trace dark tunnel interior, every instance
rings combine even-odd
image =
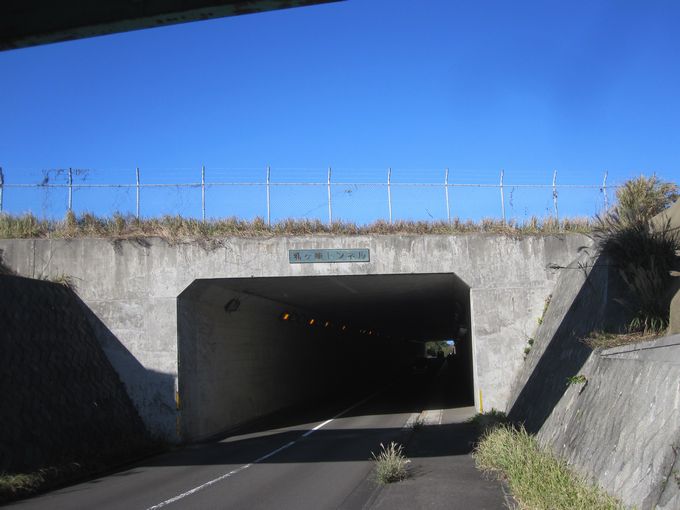
[[[422,274],[274,277],[195,280],[178,298],[179,392],[182,440],[193,441],[215,436],[235,426],[300,403],[344,393],[367,391],[388,381],[404,379],[414,392],[425,377],[419,377],[417,363],[425,363],[429,375],[445,366],[448,374],[446,388],[461,405],[473,404],[472,359],[469,329],[469,287],[453,273]],[[445,360],[425,359],[425,342],[433,340],[455,340],[456,354]]]

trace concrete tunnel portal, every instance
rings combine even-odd
[[[468,404],[473,402],[469,287],[453,273],[403,274],[197,279],[178,296],[178,399],[180,403],[180,433],[183,441],[194,441],[217,435],[233,427],[292,405],[362,386],[373,386],[387,377],[399,377],[416,358],[423,355],[425,341],[456,339],[459,376],[453,390]]]

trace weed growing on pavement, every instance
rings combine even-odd
[[[377,455],[372,451],[372,458],[376,464],[376,477],[379,483],[386,484],[396,482],[405,479],[408,475],[407,466],[410,461],[404,454],[402,446],[393,441],[387,447],[382,443],[380,444],[381,450]]]

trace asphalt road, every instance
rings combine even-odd
[[[222,440],[192,446],[148,459],[124,471],[9,505],[18,509],[103,509],[147,510],[160,508],[203,509],[359,509],[379,505],[381,488],[375,483],[372,472],[371,452],[377,452],[381,443],[408,441],[412,431],[407,425],[423,407],[428,385],[403,381],[355,403],[345,399],[283,413],[253,425],[247,430]],[[460,444],[448,453],[459,456],[466,453],[468,446]],[[445,463],[446,451],[428,454]],[[470,458],[464,468],[470,472]],[[455,471],[451,483],[455,485]],[[469,475],[463,483],[469,484]]]

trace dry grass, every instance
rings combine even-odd
[[[408,475],[407,466],[410,460],[406,458],[403,452],[403,446],[399,445],[393,441],[387,447],[381,443],[380,445],[381,449],[378,454],[372,453],[372,458],[376,464],[376,477],[379,483],[386,484],[396,482],[405,479]]]
[[[509,425],[500,425],[491,429],[482,437],[473,454],[478,468],[506,480],[510,489],[520,508],[527,510],[616,510],[624,508],[619,502],[571,471],[566,463],[539,446],[534,437],[527,433],[524,428],[515,428]]]
[[[123,239],[136,239],[150,237],[159,237],[171,242],[202,239],[214,239],[233,236],[243,237],[309,235],[414,234],[437,235],[482,232],[516,236],[538,234],[554,234],[570,232],[589,233],[592,227],[591,221],[585,218],[565,219],[558,223],[552,218],[540,219],[534,217],[523,223],[511,222],[505,223],[496,219],[484,219],[477,222],[455,219],[451,222],[397,221],[391,224],[383,220],[363,225],[339,221],[329,225],[318,220],[284,220],[268,226],[262,218],[247,220],[236,218],[213,219],[203,222],[197,219],[169,216],[138,220],[134,217],[115,214],[110,217],[98,217],[88,213],[79,216],[69,213],[64,220],[39,219],[30,214],[20,215],[0,215],[0,238],[81,238],[85,237]]]
[[[657,338],[661,334],[654,332],[646,332],[642,331],[625,333],[609,333],[597,331],[590,334],[590,335],[582,341],[592,349],[603,349],[631,344],[648,341]]]
[[[638,177],[627,181],[616,190],[617,204],[608,212],[608,216],[612,217],[617,224],[625,227],[629,227],[647,223],[655,216],[673,204],[679,197],[679,188],[675,183],[662,181],[654,175],[648,177],[641,175]]]

